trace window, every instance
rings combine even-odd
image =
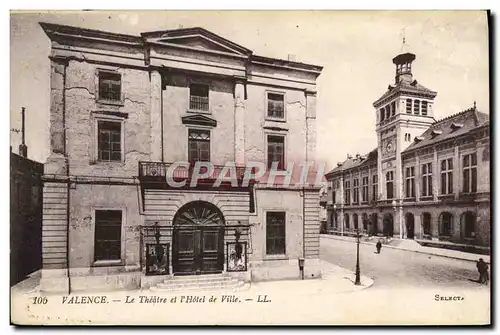
[[[420,100],[414,100],[413,105],[413,110],[414,114],[418,115],[419,113],[420,115]]]
[[[363,231],[367,231],[368,229],[369,220],[367,214],[365,214],[367,213],[363,214],[362,219],[362,227]]]
[[[285,227],[286,217],[285,212],[266,212],[266,254],[271,255],[282,255],[286,254],[285,231]]]
[[[441,194],[452,194],[453,192],[453,163],[451,157],[450,159],[446,159],[441,161]]]
[[[414,198],[415,196],[415,171],[414,167],[407,167],[405,173],[405,186],[406,198]]]
[[[452,228],[453,218],[450,212],[444,212],[442,213],[441,214],[441,218],[440,223],[441,221],[440,228],[440,233],[439,231],[440,236],[450,237],[452,234]]]
[[[353,214],[353,220],[354,230],[358,230],[359,229],[358,222],[358,216],[357,214]]]
[[[210,161],[210,131],[206,130],[189,129],[188,136],[188,161],[191,163],[198,161]]]
[[[432,196],[433,192],[432,181],[432,163],[427,163],[422,165],[422,196]]]
[[[121,260],[121,242],[122,220],[122,210],[95,210],[95,242],[94,259],[95,261],[108,260]]]
[[[332,201],[334,205],[336,202],[336,190],[333,190],[332,193]]]
[[[421,110],[421,115],[422,115],[426,116],[427,115],[428,103],[427,101],[422,101]]]
[[[392,171],[386,173],[386,191],[387,199],[393,199],[394,195],[394,172]]]
[[[359,179],[354,179],[353,182],[353,203],[357,204],[358,202],[359,204]]]
[[[284,118],[284,96],[283,94],[271,93],[267,93],[267,113],[268,117],[282,119]]]
[[[384,121],[385,117],[385,110],[386,109],[382,108],[380,110],[380,121]]]
[[[346,229],[350,229],[349,215],[348,214],[344,214],[344,224]]]
[[[386,106],[385,111],[386,115],[385,116],[386,119],[389,119],[391,115],[390,106],[388,106],[390,105]]]
[[[99,89],[98,96],[99,100],[103,100],[113,102],[121,102],[121,76],[119,73],[103,71],[99,71],[98,76],[98,91]]]
[[[363,177],[362,182],[362,202],[367,202],[368,200],[368,177]]]
[[[431,235],[431,214],[426,212],[422,214],[423,228],[423,234],[426,235]]]
[[[396,106],[394,100],[391,104],[391,116],[395,116],[396,108]]]
[[[475,236],[476,215],[472,212],[468,211],[462,215],[462,221],[463,221],[462,225],[464,228],[464,237],[467,238],[474,238]]]
[[[284,136],[270,135],[268,137],[268,169],[271,169],[273,162],[278,162],[278,170],[285,170],[284,157]]]
[[[406,102],[406,113],[411,114],[412,112],[412,99],[407,99]]]
[[[190,88],[190,101],[189,108],[192,110],[205,111],[209,111],[209,86],[204,84],[191,84],[189,88]]]
[[[379,176],[376,175],[372,176],[372,200],[375,201],[377,200],[378,196],[378,177]]]
[[[113,121],[98,121],[98,161],[121,161],[122,157],[121,128],[121,122]]]
[[[463,157],[463,193],[475,193],[477,190],[477,153],[465,155]]]
[[[350,181],[345,181],[344,184],[344,203],[348,205],[349,203],[350,205]]]

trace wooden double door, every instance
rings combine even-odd
[[[174,275],[185,275],[202,274],[219,273],[223,271],[224,259],[224,224],[222,213],[212,204],[200,201],[196,201],[185,206],[179,210],[174,219],[172,259],[173,271]]]

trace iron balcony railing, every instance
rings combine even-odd
[[[167,182],[167,176],[176,182],[186,181],[190,181],[194,173],[203,174],[202,176],[209,171],[209,175],[198,179],[198,183],[211,183],[220,178],[224,178],[223,183],[229,181],[229,178],[235,178],[239,186],[245,175],[245,167],[241,166],[235,166],[234,169],[223,171],[224,166],[218,165],[212,165],[210,171],[204,166],[199,166],[199,171],[196,171],[196,166],[194,162],[188,165],[182,165],[172,166],[174,163],[164,162],[149,162],[141,161],[139,164],[139,178],[143,180],[160,181]],[[232,171],[234,171],[236,175],[231,175]],[[221,174],[225,171],[224,175]]]
[[[190,98],[190,109],[193,110],[209,111],[209,99],[208,97],[196,96],[191,95]]]

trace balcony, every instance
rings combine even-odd
[[[232,188],[247,188],[255,183],[253,179],[248,179],[245,185],[243,184],[246,168],[239,166],[224,169],[223,165],[211,165],[211,169],[204,166],[200,166],[196,167],[195,163],[189,164],[177,164],[165,162],[149,162],[141,161],[139,164],[139,180],[142,186],[148,188],[209,188],[213,187]],[[197,167],[200,170],[196,171]]]

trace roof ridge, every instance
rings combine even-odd
[[[473,112],[478,110],[472,106],[471,108],[469,108],[460,112],[447,116],[439,120],[435,121],[432,125],[433,126],[438,124],[456,117],[460,115],[466,114],[468,112]]]

